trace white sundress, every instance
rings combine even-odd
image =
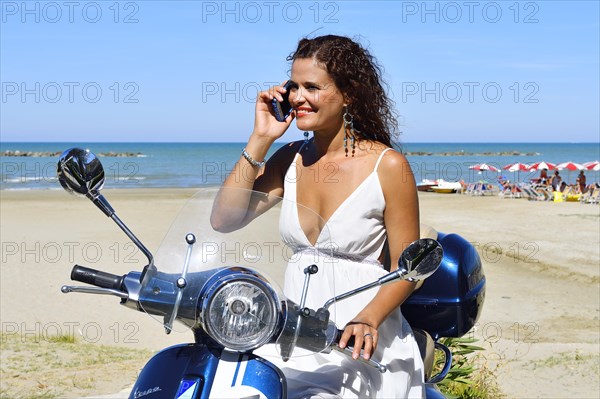
[[[299,304],[304,278],[304,268],[313,263],[319,265],[319,272],[311,277],[306,306],[316,310],[332,297],[371,282],[387,273],[378,260],[386,239],[383,215],[386,203],[376,170],[387,149],[380,155],[373,171],[335,211],[325,225],[314,245],[310,243],[300,225],[296,203],[296,168],[297,154],[285,175],[284,198],[291,201],[283,201],[280,218],[280,233],[284,242],[294,251],[285,271],[284,295]],[[388,372],[382,373],[370,366],[334,351],[329,354],[311,354],[297,348],[288,362],[274,360],[288,379],[288,398],[423,398],[423,364],[411,329],[398,308],[390,314],[378,329],[379,336],[378,347],[372,358],[387,366]],[[332,319],[341,329],[378,293],[376,288],[334,304],[330,309]],[[336,255],[331,256],[331,242]]]

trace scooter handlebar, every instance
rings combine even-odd
[[[338,344],[344,331],[344,330],[341,329],[337,329],[336,336],[335,340],[334,341],[335,344]],[[355,343],[354,336],[351,336],[348,341],[346,346],[353,347]]]
[[[353,336],[347,341],[347,346],[343,349],[339,348],[339,346],[335,345],[332,348],[346,355],[352,359],[353,348],[356,343]],[[377,369],[380,373],[384,373],[388,370],[386,366],[370,358],[366,361],[361,355],[358,360],[368,365]],[[343,333],[343,330],[338,329],[336,335],[335,340],[335,344],[339,343],[339,341]]]
[[[125,276],[120,276],[78,265],[75,265],[72,270],[71,275],[71,280],[81,282],[103,288],[113,289],[115,290],[124,291],[123,287],[123,283]]]

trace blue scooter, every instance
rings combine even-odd
[[[210,219],[214,197],[224,193],[207,189],[191,199],[174,222],[155,256],[146,248],[120,219],[100,191],[104,183],[104,170],[98,158],[88,150],[74,148],[63,152],[58,163],[58,179],[67,192],[87,197],[119,226],[149,260],[144,269],[120,276],[77,265],[72,268],[71,279],[88,284],[84,286],[62,286],[62,293],[77,292],[114,295],[121,299],[121,304],[159,319],[167,332],[192,329],[195,343],[178,345],[159,351],[143,368],[130,394],[130,398],[287,398],[287,380],[279,368],[254,352],[271,343],[285,362],[298,352],[327,353],[335,351],[351,356],[353,343],[343,350],[337,346],[342,333],[331,319],[330,308],[336,303],[367,290],[400,280],[422,281],[422,285],[402,306],[402,312],[413,328],[424,361],[427,398],[443,398],[436,384],[444,379],[451,367],[452,355],[438,340],[443,337],[458,337],[467,333],[478,320],[485,294],[485,279],[480,259],[473,246],[458,235],[437,233],[433,237],[417,240],[406,248],[399,261],[398,269],[366,285],[336,296],[317,309],[309,309],[305,304],[310,278],[319,271],[315,264],[306,264],[304,288],[299,303],[286,299],[269,276],[276,270],[282,270],[290,255],[278,236],[276,228],[265,228],[265,222],[276,220],[266,214],[231,233],[220,233],[211,228]],[[275,211],[285,199],[247,190],[246,195],[253,201],[268,203]],[[436,348],[445,354],[444,366],[436,375],[431,376]],[[385,364],[361,358],[363,362],[383,373],[387,372]],[[225,212],[240,212],[233,207]]]

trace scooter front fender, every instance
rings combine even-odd
[[[128,398],[133,399],[143,398],[148,399],[156,398],[191,399],[226,398],[280,398],[285,399],[287,390],[285,378],[279,369],[271,363],[252,354],[242,354],[229,352],[218,349],[211,349],[201,344],[185,344],[173,346],[162,351],[151,358],[142,370]]]

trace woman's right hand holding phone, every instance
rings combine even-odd
[[[288,115],[285,121],[281,122],[276,119],[271,101],[274,99],[281,102],[284,100],[283,96],[286,92],[284,85],[271,87],[268,91],[263,91],[258,94],[255,111],[255,119],[253,136],[273,142],[282,136],[289,127],[294,117],[293,112]]]

